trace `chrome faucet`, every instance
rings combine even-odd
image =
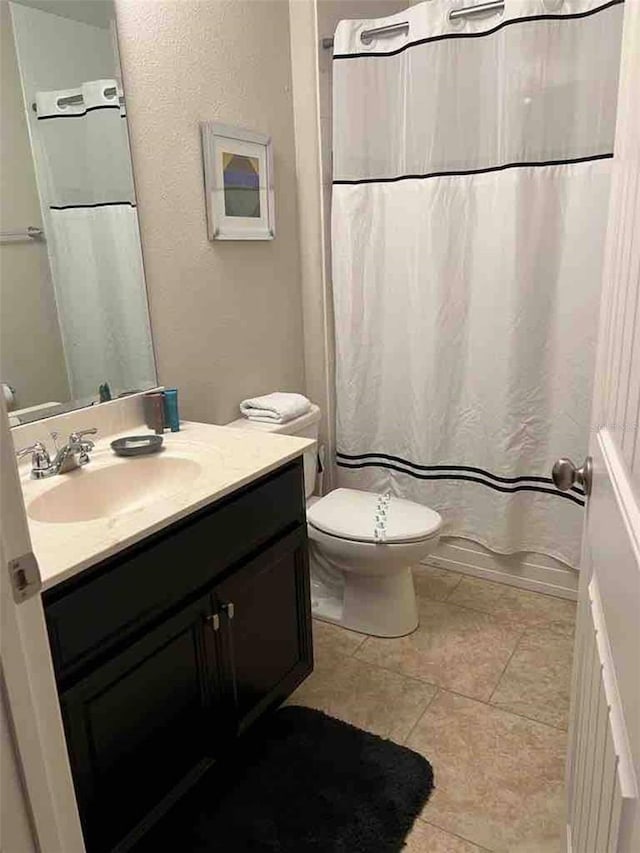
[[[51,460],[47,447],[39,441],[16,452],[17,459],[32,454],[32,463],[31,478],[36,479],[43,479],[59,474],[67,473],[87,464],[90,460],[89,452],[94,448],[94,442],[83,437],[98,433],[95,427],[71,433],[66,444],[56,452],[55,459]],[[58,434],[52,433],[54,441]]]

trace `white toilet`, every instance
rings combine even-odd
[[[411,633],[419,624],[411,566],[426,556],[438,542],[443,519],[437,512],[414,502],[358,490],[339,488],[320,498],[312,495],[317,471],[317,451],[315,447],[305,453],[304,459],[313,613],[315,617],[365,634],[383,637],[398,637]],[[315,404],[307,414],[283,424],[263,423],[242,418],[231,423],[231,427],[261,430],[318,439],[320,409]]]

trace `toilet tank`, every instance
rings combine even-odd
[[[303,453],[305,486],[305,495],[308,499],[313,493],[317,471],[318,449],[317,445],[321,413],[318,405],[312,404],[311,410],[305,414],[282,424],[276,424],[250,420],[244,417],[231,422],[227,426],[231,427],[269,432],[289,435],[312,439],[317,443]]]

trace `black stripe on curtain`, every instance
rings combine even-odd
[[[462,39],[479,38],[492,35],[511,25],[540,21],[559,21],[574,20],[589,17],[625,2],[625,0],[609,0],[609,2],[590,10],[569,14],[543,14],[511,19],[500,23],[493,28],[482,32],[465,33],[459,32],[442,34],[409,42],[393,51],[385,52],[363,52],[348,54],[333,54],[333,60],[345,60],[362,58],[388,57],[397,55],[408,49],[425,44],[452,39]]]
[[[512,493],[520,491],[529,491],[552,495],[569,500],[580,506],[585,506],[584,491],[578,487],[573,487],[570,493],[561,492],[554,487],[551,478],[535,476],[501,477],[483,469],[471,466],[442,465],[426,466],[417,464],[389,454],[371,454],[349,455],[337,452],[337,467],[348,469],[356,469],[373,467],[396,471],[421,480],[456,480],[474,482],[503,493]],[[545,488],[546,484],[551,488]]]
[[[92,107],[89,107],[82,112],[74,113],[57,114],[48,116],[38,116],[36,120],[41,121],[53,119],[57,119],[76,118],[85,116],[89,112],[100,110],[107,110],[116,109],[120,110],[120,104],[114,104],[112,105],[100,105]]]
[[[493,473],[485,469],[464,465],[424,465],[416,463],[399,456],[383,453],[346,454],[338,451],[336,455],[341,459],[351,462],[374,458],[396,462],[421,471],[448,471],[452,470],[469,472],[483,475],[498,482],[505,483],[533,482],[549,484],[554,483],[550,477],[536,476],[526,476],[504,477]],[[574,490],[581,494],[584,494],[583,488],[575,486]]]
[[[445,171],[420,174],[411,174],[388,177],[380,177],[356,179],[333,179],[333,185],[351,185],[381,183],[391,183],[409,180],[418,180],[454,176],[463,176],[502,171],[517,168],[544,167],[579,164],[599,160],[612,159],[615,154],[611,152],[575,158],[556,160],[522,162],[510,163],[474,169]]]
[[[129,206],[135,209],[136,205],[134,202],[126,201],[111,201],[113,202],[94,203],[62,205],[50,205],[48,209],[55,210],[79,209],[88,208],[95,208],[115,206]]]

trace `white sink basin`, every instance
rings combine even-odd
[[[58,482],[27,504],[27,513],[34,521],[48,523],[72,523],[117,516],[137,510],[182,490],[199,477],[202,472],[201,466],[196,460],[162,454],[116,462],[92,469],[91,464],[76,471],[57,477]]]

